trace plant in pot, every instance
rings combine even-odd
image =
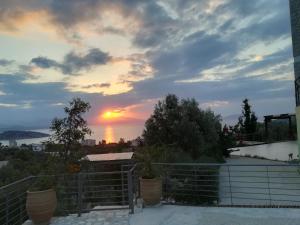
[[[56,193],[54,188],[55,180],[54,176],[39,176],[32,185],[27,192],[26,207],[27,213],[29,217],[35,225],[48,225],[51,219],[56,208],[57,202]]]
[[[154,168],[152,164],[153,157],[153,153],[154,155],[156,149],[152,147],[147,147],[142,150],[140,154],[138,154],[139,161],[141,162],[141,167],[140,188],[140,193],[145,205],[154,205],[159,204],[162,196],[162,180],[159,176],[157,171]]]

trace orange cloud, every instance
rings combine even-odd
[[[48,12],[46,10],[30,11],[12,10],[8,10],[10,11],[5,11],[1,14],[0,15],[0,32],[7,34],[14,35],[18,34],[23,33],[23,34],[29,31],[41,31],[49,33],[54,33],[55,30],[53,26],[49,21],[50,16]]]

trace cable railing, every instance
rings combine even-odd
[[[56,183],[57,207],[56,213],[60,216],[65,216],[72,213],[77,213],[79,217],[83,213],[94,211],[107,210],[129,209],[130,214],[134,212],[134,179],[133,175],[135,167],[131,165],[131,167],[124,166],[124,170],[119,171],[78,173],[74,174],[66,174],[55,176]],[[22,225],[28,218],[26,211],[26,199],[27,191],[37,178],[43,176],[31,176],[15,182],[6,186],[0,187],[0,225]]]
[[[156,163],[153,165],[162,171],[163,185],[163,202],[167,204],[201,205],[212,206],[271,207],[300,207],[300,165],[296,164],[211,164],[191,164],[175,163],[171,164],[165,163]]]
[[[159,172],[163,182],[163,194],[161,199],[163,204],[193,205],[227,207],[300,207],[300,165],[283,163],[273,164],[232,164],[192,163],[188,164],[184,163],[153,163],[154,168]],[[133,165],[128,166],[124,165],[120,171],[92,172],[60,175],[56,177],[57,184],[56,189],[58,204],[58,215],[63,216],[73,213],[81,214],[93,211],[120,209],[129,209],[130,213],[134,213],[134,207],[135,199],[139,197],[139,166]],[[31,176],[2,187],[0,187],[0,224],[9,225],[19,225],[24,223],[28,219],[26,211],[26,193],[29,188],[37,177]]]
[[[7,225],[15,225],[24,224],[22,223],[28,219],[28,217],[26,211],[26,192],[32,183],[35,177],[31,176],[30,176],[7,185],[0,187],[0,224]]]

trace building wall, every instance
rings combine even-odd
[[[294,66],[295,79],[299,78],[300,76],[300,0],[289,0],[290,6],[291,27],[293,46]],[[298,146],[299,156],[300,154],[300,106],[299,99],[296,103],[297,107],[296,108],[297,131],[298,141]],[[299,88],[297,88],[296,93],[299,92]]]
[[[292,37],[293,45],[294,65],[295,74],[295,78],[296,78],[300,77],[300,0],[290,0],[290,7],[291,25]]]

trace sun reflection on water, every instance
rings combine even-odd
[[[106,126],[105,129],[104,133],[105,139],[107,143],[115,142],[115,138],[114,129],[110,126]]]

